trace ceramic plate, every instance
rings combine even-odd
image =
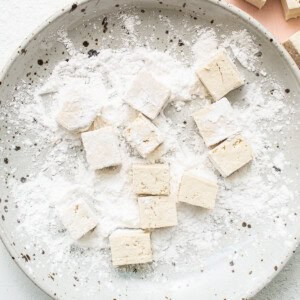
[[[33,170],[30,163],[38,150],[33,147],[16,152],[13,146],[31,137],[30,132],[20,135],[17,128],[7,124],[8,119],[13,116],[2,114],[0,118],[1,179],[0,198],[0,229],[1,237],[11,255],[27,275],[41,288],[51,296],[58,299],[156,299],[244,299],[253,296],[275,276],[288,260],[298,243],[300,227],[298,198],[286,204],[290,215],[277,217],[289,234],[282,234],[276,225],[276,218],[263,220],[258,224],[253,224],[251,231],[242,228],[237,243],[231,243],[224,237],[222,246],[209,257],[204,257],[202,267],[193,266],[190,272],[175,274],[166,280],[154,281],[142,278],[142,274],[128,274],[117,277],[109,285],[98,282],[98,271],[85,277],[89,266],[78,264],[74,271],[61,266],[56,270],[52,264],[51,257],[47,255],[49,246],[41,241],[44,248],[26,247],[32,238],[28,233],[17,230],[20,212],[11,195],[12,191],[7,187],[6,182],[11,175],[21,179],[29,173],[34,175],[38,170]],[[120,47],[121,23],[117,16],[121,9],[128,14],[134,13],[140,17],[141,24],[137,39],[150,34],[149,27],[143,27],[143,23],[153,24],[160,41],[152,41],[151,48],[164,49],[168,47],[164,25],[159,19],[159,15],[168,15],[177,28],[184,30],[182,26],[183,18],[189,23],[216,28],[219,35],[225,35],[235,30],[247,29],[255,38],[261,49],[260,67],[268,72],[281,86],[288,87],[290,93],[286,94],[287,105],[292,106],[296,111],[291,120],[292,124],[300,119],[300,103],[297,98],[300,91],[299,71],[282,47],[255,21],[237,9],[219,1],[194,0],[142,0],[138,1],[122,0],[93,0],[66,8],[33,33],[19,48],[1,75],[0,105],[7,107],[13,99],[15,86],[22,81],[36,85],[41,78],[47,78],[56,63],[68,58],[63,44],[57,41],[57,31],[62,28],[67,31],[75,46],[81,48],[84,41],[90,40],[89,47],[83,47],[83,52],[97,47],[96,38],[102,47]],[[289,179],[288,188],[299,195],[299,174],[300,132],[295,130],[293,126],[284,126],[282,133],[275,133],[265,138],[280,141],[281,150],[290,163],[285,172]],[[109,36],[103,31],[95,30],[92,24],[102,27],[103,18],[108,15],[115,28],[113,36]],[[165,266],[166,274],[172,273],[172,266]],[[193,32],[185,35],[186,40],[192,40]],[[268,236],[264,232],[274,232]],[[5,157],[9,162],[3,163]]]

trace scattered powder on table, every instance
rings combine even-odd
[[[245,219],[254,227],[279,215],[290,215],[286,205],[295,195],[285,186],[284,173],[286,162],[283,153],[272,148],[266,136],[275,128],[270,128],[269,123],[289,118],[294,111],[284,103],[284,93],[282,88],[274,83],[270,77],[266,84],[273,85],[275,101],[266,100],[263,82],[256,81],[243,88],[243,101],[232,102],[235,115],[244,135],[253,146],[256,157],[252,163],[224,180],[213,168],[207,157],[207,150],[191,117],[192,112],[210,103],[210,99],[199,84],[195,74],[195,66],[202,63],[220,47],[225,47],[240,63],[241,72],[255,71],[257,47],[251,35],[245,30],[234,32],[228,37],[217,37],[215,30],[202,28],[191,47],[194,62],[191,66],[175,57],[171,52],[165,53],[141,47],[99,50],[99,55],[90,57],[77,51],[64,32],[60,31],[60,41],[64,43],[72,56],[68,62],[62,60],[54,69],[51,76],[36,89],[26,85],[18,88],[15,101],[22,100],[22,105],[15,103],[13,109],[24,129],[31,132],[37,142],[45,148],[32,162],[34,167],[39,169],[39,173],[21,185],[11,177],[9,182],[15,202],[18,206],[20,223],[16,229],[22,235],[31,237],[26,248],[34,244],[42,249],[46,247],[56,273],[66,266],[75,271],[79,265],[89,265],[84,276],[101,269],[98,280],[108,279],[106,284],[119,275],[111,265],[108,237],[116,228],[138,228],[138,213],[136,197],[132,192],[131,163],[144,161],[127,145],[122,136],[122,129],[138,114],[123,102],[124,95],[138,72],[145,67],[162,83],[172,91],[169,104],[154,122],[166,138],[164,145],[150,157],[150,161],[171,164],[171,197],[176,197],[180,179],[184,171],[189,170],[217,179],[220,188],[215,209],[211,211],[183,204],[178,204],[178,226],[155,230],[152,234],[152,244],[155,263],[139,267],[144,277],[149,276],[161,282],[161,272],[171,263],[177,266],[165,274],[165,279],[174,272],[188,272],[203,262],[205,257],[213,254],[223,247],[223,240],[226,235],[232,244],[237,243],[241,237],[242,224]],[[122,159],[122,168],[114,170],[93,172],[89,170],[79,135],[71,134],[60,128],[55,120],[58,109],[67,96],[65,92],[75,88],[87,92],[91,98],[98,97],[101,84],[105,87],[108,101],[101,103],[100,113],[106,123],[116,126],[119,130]],[[55,207],[61,203],[65,194],[75,198],[84,198],[93,209],[99,220],[99,227],[79,241],[73,241],[59,219]],[[135,26],[139,26],[139,20],[122,17],[132,39]],[[281,174],[271,167],[275,164],[281,170]],[[276,233],[265,231],[266,236]],[[284,233],[283,224],[278,225]],[[267,171],[268,181],[264,180]]]

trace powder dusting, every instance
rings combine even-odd
[[[163,52],[139,45],[136,29],[142,23],[138,17],[122,14],[120,18],[128,32],[123,48],[100,48],[98,55],[90,57],[76,49],[65,31],[59,31],[59,41],[63,43],[71,56],[69,60],[58,63],[48,79],[35,88],[25,84],[18,86],[14,103],[7,107],[7,112],[12,111],[18,116],[18,120],[11,119],[10,125],[22,125],[22,131],[30,131],[32,138],[24,141],[24,145],[39,144],[43,150],[33,158],[32,165],[39,172],[20,185],[17,179],[10,178],[8,183],[12,190],[15,203],[19,208],[19,223],[16,229],[20,235],[31,235],[31,240],[26,247],[30,248],[34,244],[41,248],[47,245],[54,269],[57,273],[66,265],[74,270],[80,266],[88,266],[84,276],[101,269],[99,280],[109,282],[120,274],[112,267],[108,242],[108,236],[117,228],[138,228],[139,218],[136,197],[132,190],[131,165],[137,162],[146,162],[125,141],[121,131],[137,116],[137,112],[123,102],[124,96],[135,77],[142,69],[147,69],[159,81],[171,90],[170,101],[154,122],[165,137],[165,142],[150,156],[148,162],[169,163],[171,176],[171,197],[176,197],[182,172],[189,171],[217,180],[220,188],[215,209],[210,211],[180,203],[178,207],[178,226],[152,231],[152,243],[154,258],[153,264],[138,267],[141,277],[150,277],[157,281],[166,280],[174,272],[188,272],[204,261],[203,257],[211,255],[224,247],[223,238],[230,237],[226,241],[233,244],[238,242],[242,230],[250,230],[249,223],[258,227],[267,220],[272,221],[277,215],[293,217],[287,205],[296,196],[286,187],[285,168],[288,163],[283,153],[272,146],[267,137],[269,133],[282,131],[280,125],[269,127],[270,122],[288,121],[295,111],[285,104],[283,88],[272,81],[271,77],[253,82],[244,87],[241,101],[232,102],[234,114],[245,137],[253,147],[256,156],[254,161],[225,180],[214,169],[207,157],[208,152],[191,116],[193,112],[209,104],[211,100],[199,82],[195,74],[196,67],[204,62],[221,47],[226,48],[239,65],[241,72],[256,72],[258,46],[252,36],[245,30],[236,31],[227,36],[218,36],[217,31],[211,28],[201,28],[190,46],[192,61],[180,59],[173,49]],[[121,168],[96,172],[89,170],[79,134],[72,134],[59,127],[56,121],[57,113],[63,102],[80,88],[91,99],[99,99],[99,104],[92,113],[100,115],[107,125],[116,126],[119,135],[122,164]],[[65,201],[65,195],[86,200],[97,216],[100,226],[75,243],[62,225],[55,207]],[[264,85],[273,87],[274,97],[272,102],[266,97]],[[174,267],[162,280],[160,273],[171,263]],[[284,236],[286,232],[283,224],[277,223],[278,229]],[[265,236],[279,233],[266,231]],[[136,43],[136,47],[128,48],[132,42]],[[249,227],[242,225],[246,219]]]

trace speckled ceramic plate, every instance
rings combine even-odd
[[[52,269],[51,258],[46,255],[48,245],[44,244],[44,251],[24,248],[25,243],[32,238],[25,233],[16,234],[18,208],[10,197],[11,191],[6,187],[5,178],[11,176],[10,171],[17,167],[14,176],[21,179],[29,172],[34,173],[29,163],[36,150],[14,151],[10,145],[20,143],[26,137],[18,134],[18,128],[8,128],[6,122],[9,115],[0,115],[1,176],[0,197],[0,229],[1,237],[10,253],[18,264],[35,283],[51,296],[60,299],[227,299],[243,299],[251,297],[271,280],[280,270],[292,254],[298,242],[300,227],[298,199],[288,204],[295,217],[283,220],[289,234],[283,237],[279,232],[268,237],[262,234],[267,229],[272,230],[273,222],[264,222],[249,233],[244,234],[238,245],[224,245],[223,250],[206,259],[201,272],[191,272],[183,276],[177,275],[162,284],[140,279],[138,275],[126,282],[123,277],[112,283],[112,288],[108,289],[97,282],[97,275],[84,278],[78,284],[76,276],[61,265],[59,272]],[[165,29],[158,18],[159,14],[169,16],[178,28],[182,28],[182,19],[186,19],[191,23],[206,26],[218,26],[218,34],[225,34],[230,31],[245,28],[255,36],[263,54],[260,65],[280,83],[291,91],[286,97],[287,104],[295,106],[297,112],[293,118],[295,122],[300,119],[300,103],[297,98],[300,91],[299,71],[282,47],[255,21],[237,9],[219,1],[195,0],[93,0],[79,4],[75,4],[65,9],[44,24],[30,36],[12,57],[6,68],[1,75],[0,105],[8,105],[13,96],[15,86],[23,80],[34,85],[41,78],[46,78],[57,62],[68,58],[63,45],[57,41],[57,30],[63,27],[67,31],[75,46],[82,47],[83,41],[89,41],[83,48],[85,52],[98,47],[97,42],[104,47],[119,47],[120,41],[117,28],[122,26],[115,14],[121,10],[130,12],[131,7],[135,6],[135,13],[139,15],[142,22],[155,25],[157,37],[161,37],[158,43],[156,39],[150,47],[164,50],[168,45],[168,41],[165,37]],[[282,150],[291,163],[287,171],[289,178],[295,178],[299,168],[300,134],[291,127],[286,126],[283,135],[274,135],[274,139],[284,141]],[[113,36],[108,36],[105,27],[100,31],[89,25],[95,23],[101,25],[103,18],[108,15],[115,28]],[[299,191],[299,182],[290,180],[289,189]],[[142,29],[138,33],[140,39],[150,33]],[[185,38],[192,40],[192,33],[185,33]],[[86,266],[78,269],[79,275]],[[186,51],[183,46],[180,50]]]

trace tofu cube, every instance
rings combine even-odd
[[[69,232],[71,236],[74,240],[78,240],[86,234],[97,226],[98,222],[94,214],[88,205],[85,201],[79,200],[81,201],[75,201],[71,204],[62,206],[58,208],[58,212],[61,220],[64,226]]]
[[[220,173],[223,177],[227,177],[248,163],[253,159],[253,153],[251,147],[244,138],[240,134],[231,139],[225,141],[209,152],[209,157],[211,161],[215,167]]]
[[[284,46],[296,63],[299,68],[300,68],[300,31],[298,31],[298,32],[291,36],[287,41],[283,43]]]
[[[199,78],[204,85],[207,89],[215,101],[219,100],[231,91],[243,85],[244,84],[244,80],[242,76],[239,72],[237,68],[230,58],[225,50],[219,50],[217,54],[212,57],[207,64],[199,68],[196,72]]]
[[[218,190],[218,186],[215,181],[211,180],[185,172],[182,177],[180,185],[178,197],[178,201],[201,207],[208,209],[213,209],[215,205],[215,202]]]
[[[121,164],[121,155],[120,155],[118,138],[112,127],[108,126],[96,130],[83,133],[81,135],[86,154],[87,161],[91,169],[94,170],[102,169],[108,167],[117,166]]]
[[[176,202],[172,200],[168,197],[156,196],[149,196],[147,197],[139,197],[138,200],[139,209],[140,217],[140,227],[144,229],[159,228],[173,226],[177,225],[177,215]]]
[[[144,165],[140,164],[136,164],[132,166],[133,176],[133,188],[135,193],[139,195],[168,195],[169,191],[170,173],[168,165],[160,164]]]
[[[194,113],[193,117],[196,123],[200,133],[205,143],[208,147],[212,146],[224,140],[240,131],[238,127],[235,119],[233,114],[233,110],[227,98],[222,98],[222,99]]]
[[[266,1],[267,0],[246,0],[247,2],[255,6],[260,9],[265,5]]]
[[[90,111],[87,106],[78,101],[65,101],[60,110],[56,118],[57,123],[68,131],[76,133],[78,132],[82,132],[88,129],[91,125],[95,117],[96,117],[97,111]]]
[[[141,114],[134,120],[130,123],[128,127],[124,131],[124,136],[128,143],[139,152],[140,155],[145,158],[161,144],[164,140],[157,127],[149,120]]]
[[[281,1],[283,8],[286,21],[292,18],[296,18],[300,16],[300,4],[299,0],[281,0]]]
[[[170,96],[170,90],[154,78],[148,71],[143,71],[138,74],[136,78],[132,84],[126,96],[125,101],[132,107],[138,111],[142,113],[150,119],[156,118],[167,101]]]
[[[119,229],[112,233],[109,238],[112,256],[112,261],[114,266],[118,266],[134,264],[140,264],[145,263],[152,262],[152,254],[150,238],[150,233],[147,233],[142,230],[133,230]]]
[[[95,90],[99,91],[98,97],[91,85],[82,84],[81,80],[77,85],[68,85],[61,88],[57,94],[58,103],[63,103],[59,110],[56,119],[57,123],[68,131],[76,133],[86,131],[91,125],[94,120],[101,109],[102,103],[101,99],[104,100],[107,98],[105,87],[101,85]]]

